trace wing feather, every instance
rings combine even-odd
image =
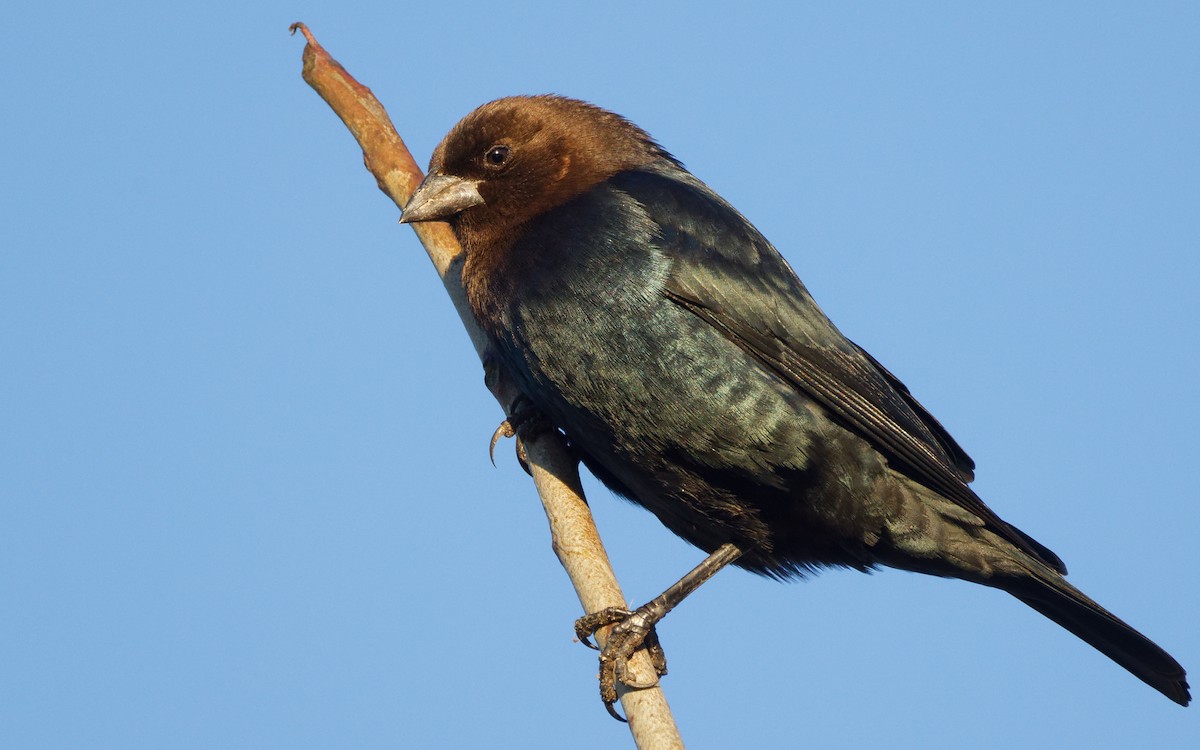
[[[997,517],[970,488],[975,463],[898,379],[861,348],[843,336],[817,306],[797,276],[769,242],[732,207],[692,175],[674,165],[663,163],[613,177],[614,186],[636,199],[659,226],[658,248],[673,260],[664,295],[702,319],[794,387],[821,403],[833,416],[890,459],[893,467],[982,519],[992,529],[1054,569],[1065,572],[1065,567],[1054,553]]]

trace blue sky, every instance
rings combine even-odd
[[[494,4],[470,3],[260,4],[29,4],[4,11],[5,112],[0,131],[0,745],[13,748],[623,747],[629,739],[596,700],[594,655],[571,641],[578,604],[550,549],[542,510],[506,444],[489,464],[486,443],[502,414],[482,385],[481,369],[417,241],[373,183],[348,132],[298,76],[302,42],[285,31],[297,19],[381,98],[420,163],[459,116],[502,94],[556,92],[591,100],[634,119],[748,216],[783,252],[839,327],[899,375],[978,461],[977,491],[999,512],[1062,555],[1080,587],[1200,671],[1196,496],[1200,296],[1200,61],[1195,47],[1200,11],[1190,3],[812,4],[732,12],[727,4]],[[1196,709],[1181,710],[1069,635],[998,591],[900,573],[835,572],[788,586],[726,570],[670,616],[660,630],[672,667],[664,686],[689,747],[1179,747],[1200,742]],[[628,597],[640,604],[697,562],[700,555],[592,481],[590,500]]]

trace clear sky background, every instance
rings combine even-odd
[[[1,14],[0,221],[0,746],[7,748],[171,748],[626,747],[631,741],[596,699],[594,654],[571,641],[579,606],[551,551],[542,511],[507,442],[490,465],[486,443],[502,414],[483,386],[480,366],[419,244],[366,172],[349,133],[299,77],[302,42],[286,26],[299,19],[383,101],[420,163],[454,122],[483,101],[513,93],[557,92],[595,101],[641,124],[772,238],[837,324],[903,379],[978,461],[977,491],[999,512],[1062,555],[1078,585],[1200,672],[1197,473],[1200,294],[1200,7],[1193,3],[807,4],[733,10],[730,3],[367,3],[342,11],[327,3],[55,4],[15,2]],[[908,574],[834,572],[787,586],[730,569],[681,606],[660,628],[672,669],[664,684],[689,747],[1151,748],[1200,746],[1200,708],[1180,709],[1050,622],[998,591]],[[591,503],[628,597],[639,604],[701,559],[649,516],[590,483]]]

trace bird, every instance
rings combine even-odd
[[[610,711],[623,661],[633,649],[650,643],[654,623],[706,579],[728,564],[770,577],[790,580],[831,567],[870,571],[880,566],[963,580],[1005,591],[1085,641],[1174,702],[1185,706],[1191,701],[1184,668],[1167,652],[1066,581],[1066,566],[1054,552],[996,514],[971,488],[975,462],[897,377],[835,327],[779,252],[746,218],[632,121],[595,105],[556,94],[504,97],[480,106],[454,125],[434,151],[425,177],[403,209],[400,222],[447,221],[465,250],[461,278],[472,313],[487,337],[489,353],[515,380],[526,414],[563,433],[580,461],[611,490],[652,512],[667,528],[710,556],[659,599],[637,609],[591,613],[576,625],[583,640],[600,625],[617,623],[601,658],[601,694]]]

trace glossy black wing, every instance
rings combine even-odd
[[[964,482],[969,483],[974,479],[975,463],[941,424],[912,395],[906,386],[867,351],[854,343],[861,355],[865,357],[900,395],[908,407],[914,412],[921,422],[932,434],[946,454],[950,457]]]
[[[1062,562],[1052,552],[997,517],[966,484],[973,478],[973,462],[939,423],[916,400],[902,383],[859,347],[844,337],[820,310],[796,275],[773,247],[746,219],[700,181],[673,165],[665,163],[614,177],[614,186],[635,198],[659,226],[661,250],[674,261],[665,292],[668,298],[703,319],[796,388],[822,404],[837,419],[885,455],[895,468],[982,518],[989,527],[1050,566],[1065,572]]]

